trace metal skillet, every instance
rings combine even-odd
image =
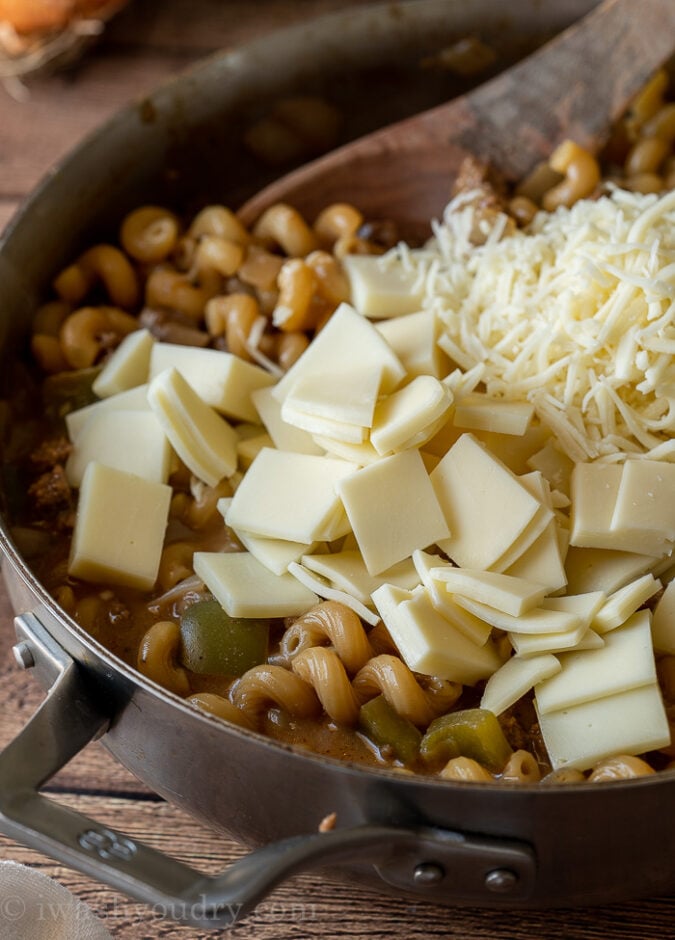
[[[368,769],[293,750],[200,713],[119,662],[63,613],[34,575],[13,538],[10,494],[4,491],[3,571],[17,615],[17,659],[50,691],[41,709],[0,757],[0,826],[6,833],[143,901],[164,905],[175,917],[204,926],[225,926],[257,903],[275,884],[301,867],[329,865],[385,889],[447,904],[542,906],[598,903],[671,890],[675,884],[673,862],[675,777],[669,773],[607,786],[550,787],[454,784]],[[12,223],[0,247],[0,348],[4,375],[22,349],[32,313],[51,277],[74,251],[114,225],[126,209],[151,198],[188,208],[207,196],[236,204],[266,182],[259,168],[244,158],[237,135],[247,120],[278,95],[305,88],[343,88],[351,72],[410,61],[460,35],[478,31],[508,55],[509,39],[540,41],[587,11],[594,4],[575,0],[550,6],[527,0],[511,3],[508,30],[499,3],[479,0],[470,5],[438,0],[420,0],[342,14],[270,37],[213,59],[119,116],[79,148],[39,189]],[[163,797],[250,845],[265,845],[215,878],[208,877],[82,815],[53,804],[38,793],[41,785],[98,735],[114,756]],[[410,114],[449,90],[415,85],[404,100]],[[316,833],[321,818],[336,811],[339,827],[330,833]],[[370,112],[354,123],[354,134],[374,125]]]

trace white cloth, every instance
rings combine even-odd
[[[111,935],[87,905],[76,897],[62,885],[35,869],[10,861],[0,862],[0,940],[111,940]]]

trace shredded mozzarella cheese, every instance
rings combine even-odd
[[[505,230],[505,216],[498,216],[481,246],[471,243],[475,215],[470,193],[461,195],[448,206],[441,222],[434,225],[434,237],[423,250],[406,251],[400,260],[408,269],[417,266],[425,284],[425,309],[433,309],[443,325],[438,343],[463,373],[479,374],[488,394],[498,398],[531,400],[541,421],[552,429],[570,458],[576,461],[653,453],[675,433],[675,191],[659,197],[612,189],[609,194],[548,213],[540,212],[526,230]]]

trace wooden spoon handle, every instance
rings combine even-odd
[[[567,29],[549,44],[479,88],[467,97],[473,119],[465,132],[453,136],[456,143],[490,161],[511,179],[521,179],[537,161],[548,156],[553,148],[567,137],[594,153],[606,139],[611,124],[619,118],[629,100],[645,83],[675,47],[675,0],[607,0],[580,23]]]
[[[675,44],[675,0],[606,0],[597,9],[523,61],[466,95],[363,137],[279,179],[252,198],[239,212],[247,225],[274,201],[290,202],[309,218],[332,201],[348,201],[365,208],[370,216],[396,218],[407,233],[428,229],[428,220],[439,215],[451,194],[452,184],[463,159],[470,154],[487,161],[511,180],[521,179],[567,137],[595,152],[628,102],[672,51]]]

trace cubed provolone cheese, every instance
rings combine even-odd
[[[178,371],[174,368],[169,368],[152,380],[148,392],[148,400],[174,449],[193,474],[211,486],[216,486],[223,478],[231,475],[237,469],[237,434],[229,423],[201,399]]]
[[[419,578],[412,560],[407,558],[376,576],[370,576],[360,551],[356,549],[350,549],[338,552],[310,555],[303,555],[301,561],[304,566],[329,580],[336,589],[350,593],[365,605],[372,605],[371,594],[385,582],[406,589],[411,589],[419,583]]]
[[[545,714],[656,682],[656,672],[651,638],[650,615],[646,610],[635,614],[623,625],[604,637],[605,643],[601,649],[570,652],[559,657],[563,667],[559,674],[540,684],[536,691],[537,706],[540,714]]]
[[[432,577],[445,583],[446,589],[450,594],[462,594],[513,616],[518,617],[538,606],[545,596],[545,590],[541,585],[503,574],[473,569],[455,567],[444,565],[431,570]]]
[[[269,618],[299,616],[318,602],[318,597],[290,574],[275,575],[248,552],[195,552],[193,560],[195,572],[231,617]]]
[[[424,281],[415,270],[407,270],[393,259],[383,256],[348,254],[341,260],[350,283],[352,302],[355,308],[362,316],[374,319],[383,318],[387,319],[419,311],[424,293]]]
[[[293,402],[286,399],[282,403],[281,414],[282,418],[285,422],[313,435],[320,435],[342,442],[359,445],[366,441],[368,436],[368,428],[322,416],[307,413],[296,408]]]
[[[274,388],[275,397],[282,402],[296,381],[307,375],[320,375],[335,368],[335,363],[348,364],[357,372],[362,373],[369,371],[382,374],[381,393],[386,394],[394,390],[405,377],[405,370],[391,348],[370,322],[358,313],[348,304],[342,302],[306,350],[277,383]]]
[[[347,530],[339,520],[345,518],[335,487],[338,481],[354,472],[354,466],[341,460],[264,448],[254,460],[235,493],[226,518],[227,524],[236,531],[240,529],[253,535],[305,543],[334,538],[336,531],[342,529],[341,535]]]
[[[378,624],[381,618],[352,595],[332,586],[326,578],[310,570],[300,563],[292,562],[288,568],[288,573],[299,580],[305,586],[317,594],[320,598],[340,603],[354,611],[360,619],[372,626]]]
[[[552,519],[538,538],[509,566],[502,569],[503,573],[541,584],[551,593],[558,591],[565,587],[567,583],[567,576],[562,556],[557,521]]]
[[[273,385],[275,379],[269,372],[234,355],[225,351],[158,342],[152,348],[150,363],[150,380],[169,368],[176,368],[196,394],[207,404],[231,418],[243,421],[258,421],[258,414],[251,398],[252,393],[258,389]]]
[[[496,715],[500,715],[540,682],[558,673],[562,668],[559,659],[551,654],[545,653],[540,655],[524,658],[513,656],[508,660],[488,679],[480,703],[480,707],[491,711]]]
[[[172,491],[168,485],[149,481],[135,475],[95,462],[88,463],[81,485],[68,569],[70,575],[91,582],[116,584],[150,591],[155,583],[162,551]]]
[[[171,450],[168,439],[157,417],[149,410],[130,411],[113,409],[94,412],[79,434],[65,465],[66,476],[71,486],[78,488],[88,464],[93,461],[140,476],[153,482],[167,483],[171,459]]]
[[[653,533],[655,537],[672,542],[675,538],[675,464],[664,461],[642,460],[628,460],[624,463],[610,528],[629,533]]]
[[[304,553],[312,550],[313,545],[279,539],[263,538],[239,529],[237,533],[237,538],[241,543],[256,559],[273,573],[279,575],[286,573],[289,564],[300,559]],[[218,499],[217,508],[225,520],[233,497]]]
[[[631,581],[648,572],[654,564],[654,559],[650,556],[629,552],[605,549],[583,548],[570,546],[565,559],[565,569],[568,580],[568,592],[573,593],[584,593],[600,589],[609,595]]]
[[[649,526],[641,527],[634,519],[627,521],[628,517],[624,514],[616,514],[617,501],[626,465],[635,462],[630,460],[625,465],[596,463],[580,463],[575,465],[571,479],[571,529],[570,544],[579,547],[591,547],[628,551],[658,557],[668,553],[670,546],[665,533]]]
[[[526,634],[521,632],[508,634],[509,640],[516,654],[520,656],[529,656],[545,652],[556,653],[572,651],[583,641],[586,635],[594,632],[576,617],[578,626],[564,632]]]
[[[626,621],[651,597],[661,589],[661,582],[654,578],[652,574],[648,573],[624,586],[609,596],[605,602],[595,615],[593,621],[593,628],[599,633],[603,634],[614,630]]]
[[[588,463],[577,463],[573,469],[570,482],[571,494],[571,532],[570,541],[572,546],[604,548],[623,547],[613,545],[609,537],[609,533],[622,471],[621,466],[614,464]]]
[[[140,329],[125,336],[104,365],[92,386],[94,393],[102,399],[147,383],[149,378],[150,359],[152,347],[155,341],[151,333],[146,329]]]
[[[322,447],[315,442],[311,434],[283,420],[281,413],[281,402],[274,396],[272,387],[265,387],[253,391],[251,397],[255,407],[276,448],[280,450],[316,455],[320,455],[323,451]]]
[[[549,439],[542,448],[527,459],[527,464],[531,469],[540,471],[548,481],[552,489],[557,490],[568,496],[570,492],[571,476],[574,465],[573,461],[557,447],[554,439]]]
[[[365,370],[352,369],[350,362],[335,363],[332,370],[319,373],[305,373],[297,378],[285,398],[282,410],[282,416],[289,410],[342,423],[368,428],[373,425],[373,417],[381,383],[381,370],[369,368]]]
[[[238,440],[236,447],[238,463],[240,470],[246,470],[250,465],[260,451],[265,447],[269,448],[274,447],[274,443],[271,437],[265,432],[252,436],[247,436]]]
[[[546,610],[541,607],[536,607],[519,616],[513,616],[473,598],[459,594],[453,594],[452,598],[455,603],[492,626],[516,635],[546,635],[564,633],[577,629],[581,624],[581,619],[578,615],[568,611],[558,611]]]
[[[525,433],[534,413],[534,406],[528,401],[510,401],[499,399],[480,393],[472,393],[464,396],[456,402],[453,420],[455,425],[464,429],[493,431],[503,434],[521,436]]]
[[[378,322],[375,327],[392,348],[406,370],[408,376],[429,375],[442,379],[450,370],[450,361],[437,342],[439,331],[439,322],[433,310],[427,310]]]
[[[655,683],[539,716],[540,727],[553,769],[568,767],[586,770],[601,760],[617,754],[638,755],[670,744],[670,731],[659,686]]]
[[[479,645],[475,644],[437,612],[425,592],[407,595],[402,590],[385,585],[373,593],[373,600],[403,659],[412,671],[470,685],[491,675],[502,664],[492,641]]]
[[[412,555],[412,559],[421,582],[427,592],[433,606],[441,614],[454,626],[479,646],[486,642],[492,631],[492,626],[483,620],[458,605],[447,591],[444,583],[434,578],[431,573],[433,569],[438,567],[440,561],[439,556],[417,549]]]
[[[311,437],[316,445],[328,454],[348,461],[358,466],[365,466],[379,460],[380,456],[368,439],[361,443],[349,443],[315,433]]]
[[[75,442],[79,434],[87,422],[94,416],[109,410],[149,410],[150,406],[147,399],[148,384],[145,384],[106,398],[66,414],[65,420],[69,438],[71,442]]]
[[[540,606],[545,610],[570,613],[578,617],[586,626],[590,626],[596,615],[606,601],[606,594],[602,591],[595,591],[582,594],[569,594],[557,597],[545,597]]]
[[[403,449],[414,442],[415,446],[421,446],[426,440],[425,431],[431,438],[438,426],[438,422],[444,419],[452,404],[452,397],[449,391],[436,379],[431,376],[418,376],[402,388],[381,399],[375,409],[370,436],[371,443],[380,455]]]
[[[666,587],[654,610],[652,621],[652,636],[654,649],[659,652],[675,655],[675,580],[672,580]]]
[[[450,537],[437,543],[456,564],[475,569],[487,569],[499,560],[528,526],[541,506],[512,473],[470,434],[466,433],[455,443],[431,474],[432,483],[451,533]]]
[[[369,573],[377,575],[411,555],[416,548],[428,546],[447,537],[449,532],[422,459],[417,450],[408,450],[382,459],[337,481],[336,485]]]

